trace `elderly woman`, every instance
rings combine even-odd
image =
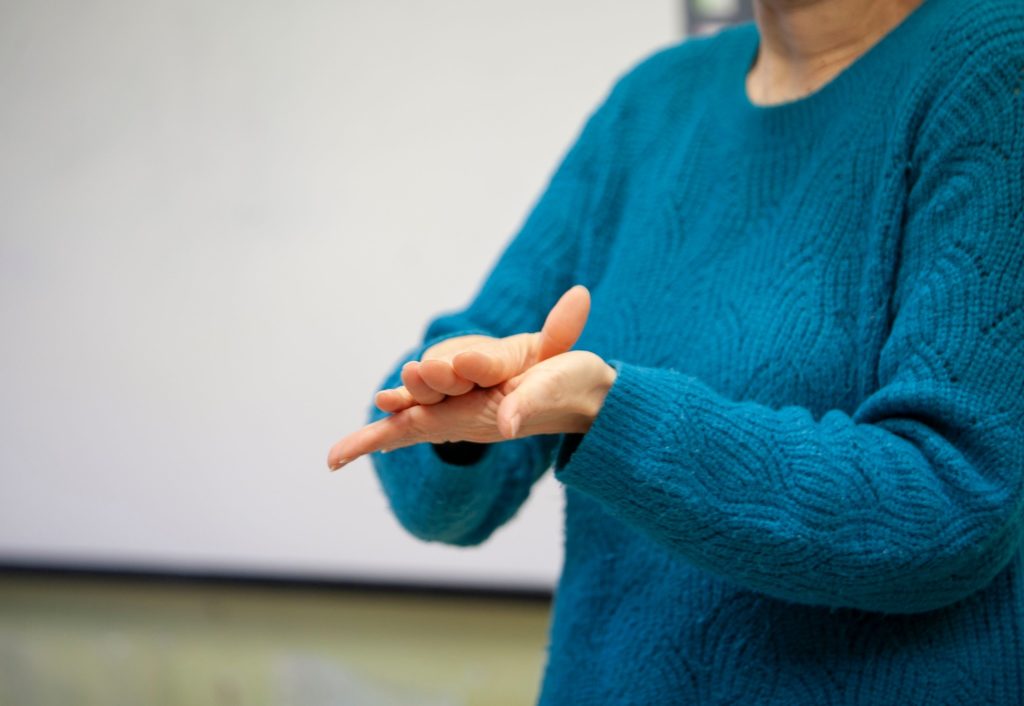
[[[1022,704],[1024,691],[1024,3],[1015,0],[758,0],[753,22],[660,49],[624,73],[588,121],[467,308],[438,316],[386,379],[366,426],[336,443],[327,459],[332,468],[369,452],[397,518],[416,537],[457,545],[478,545],[517,512],[537,478],[551,466],[566,493],[565,561],[555,595],[541,705],[630,704]]]

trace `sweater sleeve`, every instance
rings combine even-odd
[[[877,364],[878,386],[851,414],[833,408],[816,419],[800,405],[777,408],[724,397],[695,377],[674,370],[609,359],[619,374],[587,434],[565,437],[556,449],[555,478],[593,497],[609,512],[695,565],[754,590],[792,602],[898,613],[916,613],[947,606],[987,586],[1019,550],[1024,524],[1024,84],[1024,61],[1016,54],[961,73],[924,122],[906,170],[906,199],[888,333]]]
[[[609,168],[614,123],[627,74],[617,80],[604,100],[591,112],[518,231],[506,245],[466,308],[437,315],[426,327],[421,343],[398,359],[378,389],[400,386],[400,370],[405,361],[418,360],[429,347],[448,338],[474,333],[497,337],[540,330],[550,309],[575,282],[581,240],[589,223],[590,202]],[[372,463],[395,516],[407,531],[420,539],[462,546],[479,545],[518,511],[536,480],[550,467],[557,435],[543,435],[492,443],[420,444],[399,448],[387,454],[371,453]],[[371,403],[368,414],[369,423],[387,415]]]

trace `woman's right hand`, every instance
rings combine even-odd
[[[449,396],[462,395],[478,387],[492,387],[520,374],[542,360],[569,351],[579,338],[589,314],[590,294],[584,285],[576,285],[565,292],[549,312],[541,331],[516,334],[502,338],[479,335],[458,336],[444,340],[424,351],[421,361],[409,361],[403,366],[401,374],[402,386],[379,391],[375,397],[375,405],[384,412],[395,413],[417,404],[428,405],[437,403]]]

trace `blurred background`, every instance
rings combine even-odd
[[[535,697],[544,660],[548,604],[561,564],[562,491],[546,473],[519,514],[480,548],[418,542],[397,525],[367,458],[328,474],[325,453],[334,442],[363,425],[380,381],[438,313],[463,307],[521,223],[585,118],[625,70],[659,48],[749,17],[749,2],[700,0],[596,1],[395,0],[279,3],[227,0],[108,0],[36,2],[0,0],[0,327],[0,415],[0,704],[530,704]]]

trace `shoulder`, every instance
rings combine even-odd
[[[949,39],[971,37],[979,42],[999,44],[999,37],[1008,29],[1019,28],[1024,21],[1024,4],[1017,0],[924,0],[937,3],[945,1],[946,5],[939,8],[944,31],[949,34]]]
[[[918,76],[912,83],[913,148],[922,158],[941,146],[951,148],[959,143],[966,148],[981,141],[1005,143],[1022,132],[1022,108],[1024,104],[1024,3],[1019,0],[927,0],[936,10],[928,32],[920,35],[918,43],[908,47],[904,65]]]
[[[666,95],[673,92],[691,92],[696,89],[714,83],[723,65],[740,59],[744,43],[756,29],[751,22],[740,25],[727,27],[713,34],[688,37],[673,43],[654,48],[631,63],[613,81],[613,94],[622,100],[630,102]]]
[[[932,24],[932,30],[926,37],[926,45],[914,48],[923,54],[923,64],[929,72],[950,79],[1002,69],[1020,69],[1016,62],[1024,55],[1024,3],[1019,0],[925,0],[937,4],[937,21]]]
[[[935,27],[927,45],[928,59],[915,128],[909,148],[906,168],[908,213],[923,212],[935,220],[929,247],[938,247],[944,229],[964,228],[964,235],[953,243],[958,245],[969,240],[984,240],[988,248],[1017,248],[1019,220],[1024,204],[1024,4],[1018,0],[925,0],[955,6]]]
[[[585,118],[581,129],[556,174],[557,181],[573,184],[581,178],[590,183],[621,183],[628,179],[640,156],[663,149],[666,139],[672,139],[701,112],[692,109],[705,100],[709,93],[717,90],[722,63],[732,61],[730,57],[742,43],[734,29],[730,28],[713,35],[690,37],[651,49],[629,63],[607,82],[604,94]]]
[[[724,80],[735,73],[736,64],[746,59],[757,31],[751,22],[721,30],[714,34],[690,37],[652,50],[636,59],[615,77],[606,100],[607,112],[613,125],[613,138],[623,162],[628,164],[634,156],[644,152],[671,135],[678,135],[690,122],[698,119],[708,102],[721,92]]]

